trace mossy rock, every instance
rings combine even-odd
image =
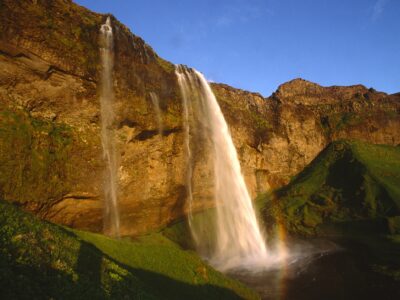
[[[60,199],[69,189],[67,178],[72,169],[71,154],[75,142],[73,132],[69,126],[31,117],[25,112],[21,110],[9,110],[5,109],[0,112],[0,196],[4,199],[21,203],[34,202],[44,206]]]

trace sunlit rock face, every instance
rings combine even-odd
[[[93,231],[103,231],[103,173],[105,166],[102,156],[99,87],[101,67],[99,31],[107,16],[94,13],[67,0],[44,1],[19,1],[3,0],[0,6],[0,119],[0,197],[22,204],[42,217],[63,224]],[[211,84],[231,131],[247,186],[252,197],[273,187],[281,186],[315,157],[329,141],[345,137],[360,139],[374,143],[400,144],[400,95],[391,96],[360,86],[327,88],[302,80],[295,80],[283,85],[269,98],[220,84]],[[113,127],[116,138],[118,173],[119,207],[121,214],[121,235],[132,235],[163,226],[187,214],[184,169],[185,165],[181,98],[173,65],[162,59],[140,38],[133,34],[110,15],[114,38],[114,107],[115,117]],[[209,173],[211,163],[202,160],[200,152],[193,180],[204,199],[203,205],[193,208],[199,210],[212,205],[213,190]],[[163,129],[160,135],[159,122],[152,99],[157,96]]]
[[[228,123],[233,125],[232,129],[234,138],[244,137],[246,142],[235,145],[247,149],[241,151],[244,168],[251,166],[259,171],[272,187],[276,187],[286,183],[307,164],[331,141],[346,138],[363,140],[378,144],[384,144],[397,145],[400,140],[400,118],[399,111],[400,99],[399,95],[389,95],[369,89],[361,85],[345,87],[325,87],[300,79],[296,79],[281,85],[273,95],[264,99],[260,95],[242,91],[223,85],[214,85],[214,89],[226,116]]]

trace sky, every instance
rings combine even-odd
[[[209,81],[226,83],[235,87],[259,93],[268,97],[280,84],[299,77],[325,86],[362,84],[389,93],[400,92],[400,0],[112,0],[73,0],[79,4],[99,13],[110,13],[130,28],[133,33],[141,37],[163,58],[175,64],[185,64],[202,72]]]

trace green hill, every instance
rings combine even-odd
[[[350,221],[352,230],[366,226],[373,230],[381,232],[387,230],[393,233],[399,230],[400,206],[400,147],[380,145],[373,145],[356,141],[339,141],[331,144],[325,149],[300,173],[286,186],[277,191],[273,200],[268,202],[264,210],[267,224],[270,225],[280,221],[289,232],[310,235],[316,234],[327,227],[332,225],[338,229]]]
[[[69,229],[40,220],[8,203],[0,200],[0,282],[2,299],[90,299],[227,299],[259,299],[256,294],[238,282],[228,278],[208,266],[193,252],[184,251],[168,239],[157,233],[146,236],[133,241],[125,240],[115,240],[101,235]]]
[[[263,210],[265,224],[272,234],[279,224],[291,235],[310,236],[317,236],[335,240],[346,248],[352,249],[361,255],[370,269],[379,273],[389,280],[400,281],[400,147],[380,145],[373,145],[357,141],[338,141],[331,144],[325,149],[301,172],[286,186],[274,192],[273,196],[266,200]]]

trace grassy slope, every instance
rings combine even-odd
[[[339,240],[345,243],[356,243],[362,246],[363,252],[359,255],[366,255],[370,267],[382,274],[387,275],[400,281],[400,147],[380,145],[373,145],[356,141],[339,141],[331,144],[308,166],[300,173],[286,186],[275,192],[275,197],[268,202],[264,209],[265,220],[269,228],[273,228],[275,224],[281,223],[291,234],[328,236]]]
[[[150,235],[134,241],[114,240],[100,235],[67,229],[50,223],[44,222],[31,215],[21,211],[8,203],[0,201],[0,285],[2,289],[2,296],[7,299],[33,298],[78,299],[130,298],[141,299],[258,299],[257,295],[238,282],[230,279],[203,263],[198,256],[191,252],[182,251],[178,246],[159,234]]]
[[[285,187],[276,192],[276,198],[266,206],[265,211],[268,223],[275,223],[277,218],[283,221],[289,231],[304,234],[314,234],[321,224],[338,224],[351,221],[363,222],[372,221],[377,225],[385,223],[387,219],[396,220],[400,213],[400,147],[396,147],[380,145],[373,145],[355,141],[340,141],[331,144],[308,166]]]

